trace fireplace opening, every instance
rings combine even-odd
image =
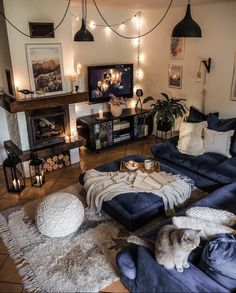
[[[33,149],[51,145],[59,143],[64,141],[64,136],[68,133],[69,125],[69,112],[67,106],[61,106],[59,107],[50,108],[46,109],[42,109],[27,111],[26,114],[28,131],[30,148]]]

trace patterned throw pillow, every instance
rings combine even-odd
[[[203,133],[203,129],[207,128],[207,123],[208,122],[204,121],[203,122],[195,123],[191,123],[183,122],[180,124],[179,135],[179,139],[177,147],[180,152],[186,154],[192,155],[195,156],[200,155],[204,153]]]

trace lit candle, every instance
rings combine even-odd
[[[70,138],[70,142],[75,142],[75,138],[74,135],[71,135]]]
[[[74,132],[73,134],[76,141],[79,139],[78,136],[78,132]]]
[[[101,110],[99,110],[99,119],[103,119],[104,118],[103,113],[103,111]]]
[[[66,143],[70,143],[70,137],[69,136],[65,136],[65,141]]]
[[[14,190],[19,191],[20,189],[20,180],[18,179],[19,180],[14,179],[13,182]]]
[[[42,186],[42,176],[40,175],[36,175],[36,186]]]

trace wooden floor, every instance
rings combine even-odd
[[[57,170],[46,175],[46,184],[41,188],[34,188],[30,187],[30,183],[27,179],[26,187],[21,194],[7,193],[2,170],[0,167],[0,211],[19,204],[23,204],[31,200],[45,196],[51,193],[67,187],[76,183],[82,171],[94,168],[100,165],[122,157],[125,155],[138,154],[151,155],[150,149],[153,144],[155,144],[156,139],[154,137],[150,137],[144,140],[139,140],[135,142],[131,142],[103,150],[98,153],[89,151],[86,147],[81,147],[81,159],[80,164],[76,164],[61,170]],[[20,276],[18,274],[14,263],[8,254],[8,252],[0,239],[0,293],[12,292],[16,293],[21,292],[25,292],[22,285]],[[128,292],[126,288],[119,282],[115,282],[101,291],[108,292]]]

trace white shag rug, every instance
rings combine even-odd
[[[115,263],[117,253],[123,248],[127,246],[126,238],[131,234],[121,225],[102,211],[101,216],[90,216],[86,215],[84,221],[77,232],[64,238],[49,238],[39,233],[34,223],[34,218],[36,209],[41,200],[35,200],[24,205],[11,208],[0,213],[0,234],[11,256],[14,260],[17,266],[19,272],[22,277],[25,288],[29,291],[52,292],[97,292],[119,278]],[[164,216],[160,216],[134,232],[140,236],[146,231],[156,226],[166,218]],[[80,194],[82,187],[79,183],[63,190],[79,197],[85,207],[85,197]],[[192,194],[190,202],[207,195],[196,188]]]
[[[39,233],[34,223],[34,217],[36,208],[40,200],[36,200],[23,206],[19,206],[12,208],[0,213],[0,230],[1,236],[11,256],[15,261],[20,274],[26,289],[30,291],[51,292],[97,292],[119,278],[116,270],[115,261],[116,255],[121,249],[127,245],[126,239],[129,235],[128,231],[104,213],[98,217],[94,215],[92,219],[85,215],[85,220],[77,232],[69,236],[61,238],[49,238]],[[65,191],[75,194],[84,202],[84,197],[77,193],[81,188],[79,184],[66,189]]]

